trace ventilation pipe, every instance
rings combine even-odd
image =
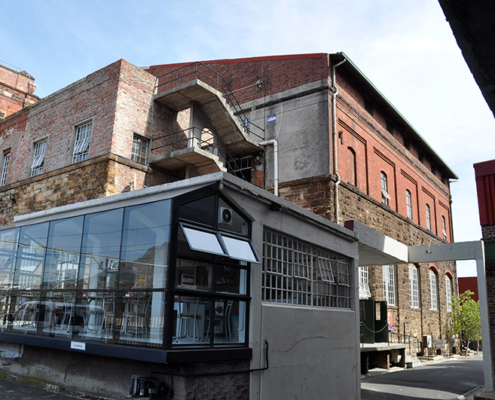
[[[336,83],[336,68],[347,61],[346,58],[340,62],[332,67],[332,127],[333,149],[333,173],[337,176],[337,180],[335,184],[334,193],[335,222],[338,224],[339,222],[338,218],[339,216],[339,186],[341,181],[340,176],[338,173],[337,146],[337,129],[336,100],[339,93]]]
[[[264,146],[273,145],[274,151],[274,192],[275,196],[278,196],[278,185],[279,181],[278,174],[278,143],[276,139],[272,139],[267,141],[261,142],[258,144]]]

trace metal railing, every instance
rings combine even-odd
[[[412,355],[411,351],[411,347],[415,347],[415,352],[416,354],[423,353],[423,342],[419,340],[418,339],[418,338],[410,335],[400,334],[396,332],[392,331],[389,331],[389,345],[392,341],[392,343],[400,343],[407,344],[408,346],[409,354]],[[398,336],[397,337],[397,341],[390,340],[390,337],[394,335]]]
[[[228,103],[234,110],[234,114],[241,117],[240,122],[246,132],[264,140],[263,137],[250,130],[250,125],[254,126],[262,132],[264,132],[263,128],[251,122],[248,123],[247,115],[243,111],[228,83],[222,75],[208,66],[201,62],[196,62],[181,67],[173,71],[169,72],[157,77],[157,84],[155,88],[155,93],[158,93],[159,89],[164,90],[176,87],[180,84],[185,83],[193,79],[197,79],[202,78],[203,81],[222,93]]]
[[[192,127],[187,129],[175,132],[156,138],[152,139],[151,148],[151,157],[172,153],[173,151],[196,147],[217,156],[227,164],[233,158],[227,150],[219,137],[210,131],[206,132],[197,127]]]

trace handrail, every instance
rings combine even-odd
[[[253,132],[250,128],[247,122],[247,114],[243,111],[227,81],[225,79],[222,74],[221,74],[205,64],[201,62],[196,62],[194,63],[188,64],[177,69],[166,73],[157,77],[157,83],[155,87],[155,93],[158,93],[158,88],[173,82],[176,88],[179,80],[191,75],[193,75],[196,80],[198,75],[212,81],[216,86],[216,90],[220,90],[225,97],[227,101],[234,109],[234,114],[241,116],[241,123],[247,132],[261,139],[265,138]],[[216,80],[198,69],[198,65],[203,67],[210,71],[216,75]],[[179,71],[183,70],[194,65],[194,71],[186,73],[185,75],[179,76]],[[175,74],[175,77],[167,81],[160,83],[160,79],[172,74]],[[263,128],[251,122],[250,125],[253,125],[261,131],[264,132]]]
[[[207,139],[202,139],[201,136],[195,136],[194,133],[198,129],[202,134],[202,129],[198,127],[192,127],[178,131],[152,139],[152,142],[150,146],[151,155],[153,156],[153,151],[156,151],[165,147],[170,147],[169,153],[178,150],[195,147],[208,151],[206,148],[215,150],[210,153],[215,155],[219,155],[225,160],[226,164],[235,159],[230,153],[219,136],[212,132],[208,132],[209,138]],[[162,141],[165,143],[158,143]],[[172,140],[166,140],[170,138]]]

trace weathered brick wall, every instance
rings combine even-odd
[[[0,225],[12,224],[15,216],[31,212],[49,209],[71,203],[105,197],[133,189],[129,183],[136,181],[136,189],[144,188],[146,179],[151,180],[148,174],[153,175],[151,169],[124,158],[110,154],[65,167],[55,171],[8,185],[0,187]],[[157,184],[177,180],[173,177],[160,173],[154,178]]]
[[[405,148],[400,134],[387,132],[385,125],[385,118],[378,107],[374,108],[373,116],[364,110],[362,98],[351,83],[340,78],[339,83],[344,89],[338,99],[337,109],[339,138],[338,145],[338,172],[344,182],[351,183],[378,201],[382,202],[381,179],[381,172],[386,173],[390,208],[407,217],[406,189],[411,193],[412,213],[412,220],[425,228],[427,227],[426,204],[430,206],[430,221],[431,231],[439,236],[443,236],[443,219],[445,223],[447,238],[452,242],[452,233],[450,207],[450,189],[447,181],[442,184],[440,172],[436,170],[435,174],[416,158],[413,153]],[[355,155],[355,162],[353,162],[350,148]]]
[[[39,98],[33,94],[36,88],[33,78],[25,72],[17,72],[6,67],[7,66],[0,65],[0,111],[5,112],[7,117],[25,107],[35,103]]]
[[[328,54],[317,53],[319,54],[294,55],[226,60],[206,61],[204,66],[198,66],[199,74],[197,78],[216,88],[215,83],[217,79],[216,72],[221,74],[232,90],[240,105],[249,101],[303,85],[312,82],[327,78],[329,69]],[[160,78],[159,91],[163,91],[168,86],[164,83],[175,78],[175,74],[163,75],[181,68],[179,73],[182,77],[179,83],[187,82],[193,79],[196,66],[184,67],[188,64],[171,64],[151,67],[148,72]],[[256,83],[260,78],[263,82],[262,90],[258,88]]]
[[[420,305],[419,309],[412,308],[410,302],[409,265],[396,265],[396,306],[390,306],[388,312],[392,317],[395,335],[391,335],[391,341],[403,340],[402,335],[414,336],[420,342],[423,335],[432,335],[434,339],[446,339],[444,328],[448,321],[446,298],[446,288],[445,277],[448,273],[452,278],[454,294],[457,290],[457,283],[455,278],[456,270],[454,261],[417,265],[419,274],[420,294]],[[356,220],[400,242],[410,246],[414,246],[445,243],[445,241],[378,201],[362,193],[354,186],[342,183],[339,189],[339,221],[342,225],[345,220]],[[279,193],[281,197],[330,220],[334,220],[334,187],[336,178],[330,175],[280,184]],[[384,294],[382,266],[369,267],[369,278],[371,295],[376,300],[384,300]],[[437,272],[438,310],[431,310],[429,271],[432,267]]]

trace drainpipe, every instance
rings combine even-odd
[[[274,147],[274,192],[275,196],[278,196],[278,185],[279,181],[278,174],[278,143],[276,139],[272,139],[270,140],[258,143],[263,146],[273,145]]]
[[[332,67],[332,127],[333,149],[333,158],[334,162],[333,173],[337,176],[337,180],[335,184],[334,196],[335,221],[338,225],[339,221],[339,186],[341,181],[340,177],[338,173],[337,152],[337,125],[336,104],[336,100],[339,93],[336,83],[336,68],[338,67],[347,61],[345,58],[344,60],[340,62]]]

